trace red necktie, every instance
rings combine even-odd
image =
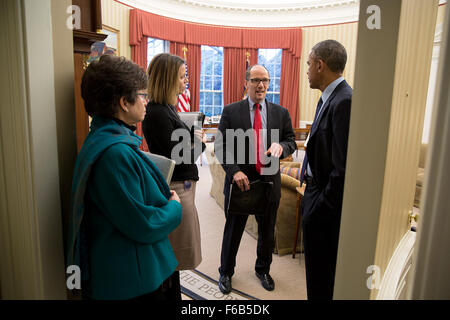
[[[264,149],[262,135],[262,121],[260,111],[260,104],[255,104],[255,113],[253,126],[255,138],[255,142],[256,146],[255,145],[256,161],[256,169],[259,174],[261,174],[261,169],[263,165],[261,161],[262,157],[262,153]]]

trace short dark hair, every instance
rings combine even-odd
[[[266,69],[267,72],[270,78],[270,73],[267,68],[263,65],[258,64],[254,64],[254,65],[249,66],[246,71],[245,76],[245,80],[248,81],[250,80],[250,73],[252,68],[256,66],[260,66]]]
[[[82,99],[83,97],[86,112],[91,116],[98,115],[106,117],[113,117],[118,110],[121,97],[124,97],[126,101],[132,104],[136,102],[138,90],[145,90],[147,86],[147,76],[144,70],[140,68],[137,64],[123,57],[118,57],[110,55],[103,55],[97,60],[90,63],[85,72],[82,78],[81,89]]]
[[[335,40],[325,40],[315,45],[311,50],[315,59],[320,59],[324,61],[332,72],[339,73],[343,73],[347,60],[347,53],[345,48],[342,44]]]

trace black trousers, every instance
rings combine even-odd
[[[315,210],[315,204],[322,191],[317,186],[308,184],[306,188],[302,202],[302,224],[305,259],[308,300],[332,300],[334,287],[336,264],[338,247],[340,220],[340,214],[326,212],[322,212]]]
[[[218,272],[222,275],[228,275],[231,277],[234,273],[234,268],[236,264],[236,257],[248,217],[248,215],[227,214],[228,195],[225,193],[225,212],[226,220],[223,237],[221,255],[221,265]],[[255,270],[259,273],[269,273],[272,260],[272,254],[274,246],[274,232],[277,212],[279,204],[279,200],[275,202],[268,202],[268,206],[267,215],[259,215],[255,216],[258,226],[257,257],[255,265]]]

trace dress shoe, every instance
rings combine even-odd
[[[269,274],[270,273],[261,273],[255,272],[256,276],[258,277],[261,282],[262,286],[267,290],[269,291],[273,291],[275,286],[274,282],[272,278]]]
[[[231,277],[227,275],[220,275],[219,282],[219,286],[218,284],[220,291],[224,294],[228,294],[230,293],[232,288],[231,283]]]

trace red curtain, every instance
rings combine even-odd
[[[299,127],[299,82],[300,62],[300,58],[295,57],[292,53],[285,49],[284,49],[282,53],[282,60],[281,73],[282,75],[280,83],[280,104],[289,110],[293,128]]]
[[[299,58],[301,54],[302,32],[302,28],[278,28],[274,29],[262,28],[260,29],[242,29],[242,40],[246,47],[259,49],[260,48],[280,48],[289,50],[294,56]]]
[[[229,27],[207,25],[203,24],[196,24],[185,22],[185,30],[186,42],[191,43],[202,45],[217,46],[229,47],[242,48],[242,29]]]
[[[185,27],[183,22],[174,19],[168,18],[147,12],[137,9],[132,9],[130,12],[130,21],[129,40],[131,46],[139,44],[144,36],[167,40],[176,42],[185,43],[185,36],[184,31]]]
[[[175,42],[170,42],[170,52],[183,58],[184,60],[184,53],[183,48],[186,47],[187,49],[186,56],[186,60],[188,68],[189,87],[191,98],[191,111],[199,111],[200,84],[201,58],[201,46],[199,45],[187,44]]]
[[[147,37],[143,37],[140,42],[136,45],[131,46],[132,56],[132,60],[140,66],[145,70],[147,69],[147,59],[148,41]]]
[[[147,47],[148,49],[147,41],[147,37],[143,37],[139,40],[141,41],[135,45],[131,46],[132,56],[132,60],[140,66],[146,71],[147,65]],[[137,125],[136,134],[143,138],[142,143],[139,148],[144,151],[149,151],[148,146],[143,134],[142,125],[141,121]]]
[[[145,37],[152,37],[166,40],[177,43],[198,46],[198,58],[195,53],[193,59],[189,55],[189,51],[197,51],[189,49],[187,55],[189,76],[192,82],[191,97],[197,100],[192,104],[194,110],[198,110],[200,63],[200,45],[222,46],[225,48],[224,75],[224,104],[242,99],[244,77],[241,70],[245,68],[245,48],[256,50],[260,48],[283,48],[280,104],[289,110],[294,127],[298,127],[299,113],[299,66],[301,54],[302,34],[302,28],[239,28],[192,23],[161,16],[133,8],[130,12],[130,43],[131,47],[137,47],[146,42]],[[178,49],[170,52],[183,56],[183,52]],[[252,54],[251,59],[257,58],[257,54]],[[196,76],[198,71],[198,79],[191,79]],[[195,73],[191,72],[194,67]]]
[[[161,16],[133,8],[130,12],[130,45],[134,46],[139,44],[144,36],[157,38],[182,43],[217,46],[240,48],[278,48],[290,50],[295,57],[300,57],[301,53],[301,28],[240,28],[221,26],[217,26],[187,22]]]
[[[258,49],[229,48],[224,48],[224,74],[223,78],[224,106],[242,99],[243,99],[245,79],[246,64],[247,56],[246,57],[247,52],[250,54],[249,59],[250,65],[256,64],[258,60]]]

